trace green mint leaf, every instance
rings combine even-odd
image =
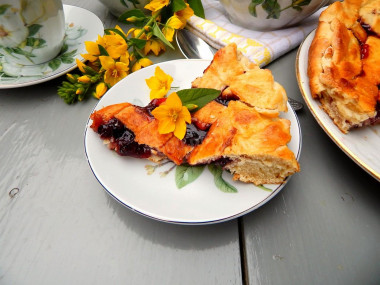
[[[187,1],[189,5],[193,10],[195,15],[204,19],[205,19],[205,14],[203,6],[201,0],[189,0]]]
[[[223,171],[222,167],[214,165],[215,164],[209,164],[208,167],[209,171],[213,174],[214,178],[214,182],[217,188],[223,192],[230,193],[236,193],[238,192],[236,188],[227,182],[222,178]]]
[[[180,165],[176,167],[175,178],[176,185],[178,189],[180,189],[189,184],[198,178],[202,173],[204,169],[204,165],[198,166]]]
[[[158,38],[165,44],[171,48],[174,49],[174,48],[170,42],[166,39],[158,25],[157,22],[154,22],[153,27],[153,35],[154,35]]]
[[[173,0],[171,3],[172,10],[173,12],[177,12],[186,8],[187,7],[185,2],[183,1],[185,0]]]
[[[177,93],[181,100],[183,105],[197,105],[197,108],[191,111],[195,111],[200,109],[205,106],[205,105],[219,96],[221,91],[219,90],[208,88],[193,88],[191,89],[185,89],[178,91],[177,92]]]
[[[126,12],[119,16],[118,21],[122,23],[128,24],[132,24],[128,21],[127,20],[128,18],[133,17],[146,19],[146,15],[139,9],[134,9],[132,10],[126,11]],[[134,22],[134,24],[137,24],[137,22]]]

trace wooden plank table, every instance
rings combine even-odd
[[[69,107],[56,95],[57,87],[64,78],[58,78],[41,84],[22,88],[0,90],[0,190],[0,284],[380,284],[380,250],[378,238],[380,233],[379,183],[348,158],[328,137],[318,125],[307,108],[298,113],[303,134],[303,143],[301,157],[302,172],[295,175],[281,192],[267,204],[242,218],[214,225],[184,226],[162,223],[141,216],[125,208],[108,195],[94,177],[86,160],[83,143],[84,128],[95,102],[94,98]],[[295,50],[269,65],[275,77],[286,89],[289,96],[301,100],[294,72]],[[96,14],[108,29],[118,22],[99,1],[93,0],[64,0],[65,4],[79,6]],[[177,48],[155,59],[155,62],[183,58]]]

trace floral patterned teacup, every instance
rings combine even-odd
[[[65,21],[62,2],[61,0],[0,0],[0,57],[4,57],[7,62],[25,65],[34,65],[46,62],[57,56],[62,47],[65,34]]]

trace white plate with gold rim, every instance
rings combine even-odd
[[[212,175],[206,167],[198,179],[182,188],[178,189],[175,182],[175,170],[169,172],[164,178],[159,174],[169,169],[170,165],[159,168],[152,174],[148,175],[145,166],[154,164],[147,160],[120,156],[107,148],[97,134],[90,127],[92,122],[90,118],[86,126],[84,143],[88,162],[95,176],[99,182],[109,194],[126,207],[145,216],[161,221],[182,224],[205,224],[226,221],[241,216],[254,210],[266,203],[277,194],[287,184],[277,185],[264,185],[267,189],[260,188],[253,185],[234,181],[229,173],[224,172],[223,177],[226,181],[236,187],[238,192],[234,193],[226,193],[219,190],[215,185]],[[201,76],[205,68],[211,63],[207,60],[185,59],[165,62],[150,66],[131,74],[111,88],[100,100],[94,110],[98,110],[108,105],[125,102],[130,102],[137,105],[144,106],[149,103],[149,90],[144,80],[154,75],[155,66],[159,66],[168,74],[174,78],[172,85],[180,89],[191,88],[191,83],[196,77]],[[291,132],[292,138],[289,147],[295,154],[298,161],[301,149],[301,129],[296,115],[288,103],[289,111],[280,116],[291,121]]]
[[[308,62],[308,51],[315,34],[315,31],[314,31],[308,35],[299,48],[296,60],[296,70],[297,80],[303,97],[309,109],[319,124],[329,137],[355,162],[366,171],[379,181],[380,181],[380,153],[379,149],[380,143],[380,125],[370,126],[352,130],[347,134],[343,134],[324,111],[320,107],[320,103],[312,98],[309,86],[309,79],[307,74]]]
[[[0,55],[0,89],[15,88],[33,85],[48,81],[58,77],[76,68],[76,58],[84,62],[84,60],[81,54],[86,53],[85,45],[85,41],[96,41],[98,36],[104,34],[104,27],[102,22],[96,15],[89,11],[79,7],[68,5],[63,5],[65,17],[66,31],[65,42],[64,47],[60,54],[56,57],[48,62],[36,65],[25,65],[11,64],[6,61],[6,58]]]

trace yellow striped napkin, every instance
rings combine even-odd
[[[296,26],[289,28],[279,30],[263,32],[251,30],[232,24],[229,19],[222,5],[216,0],[202,0],[203,6],[205,11],[206,19],[203,19],[194,15],[188,21],[187,28],[192,32],[203,39],[213,47],[218,49],[230,43],[235,42],[239,50],[252,61],[261,66],[264,66],[287,52],[298,46],[307,35],[317,26],[319,15],[326,8],[322,8]]]

